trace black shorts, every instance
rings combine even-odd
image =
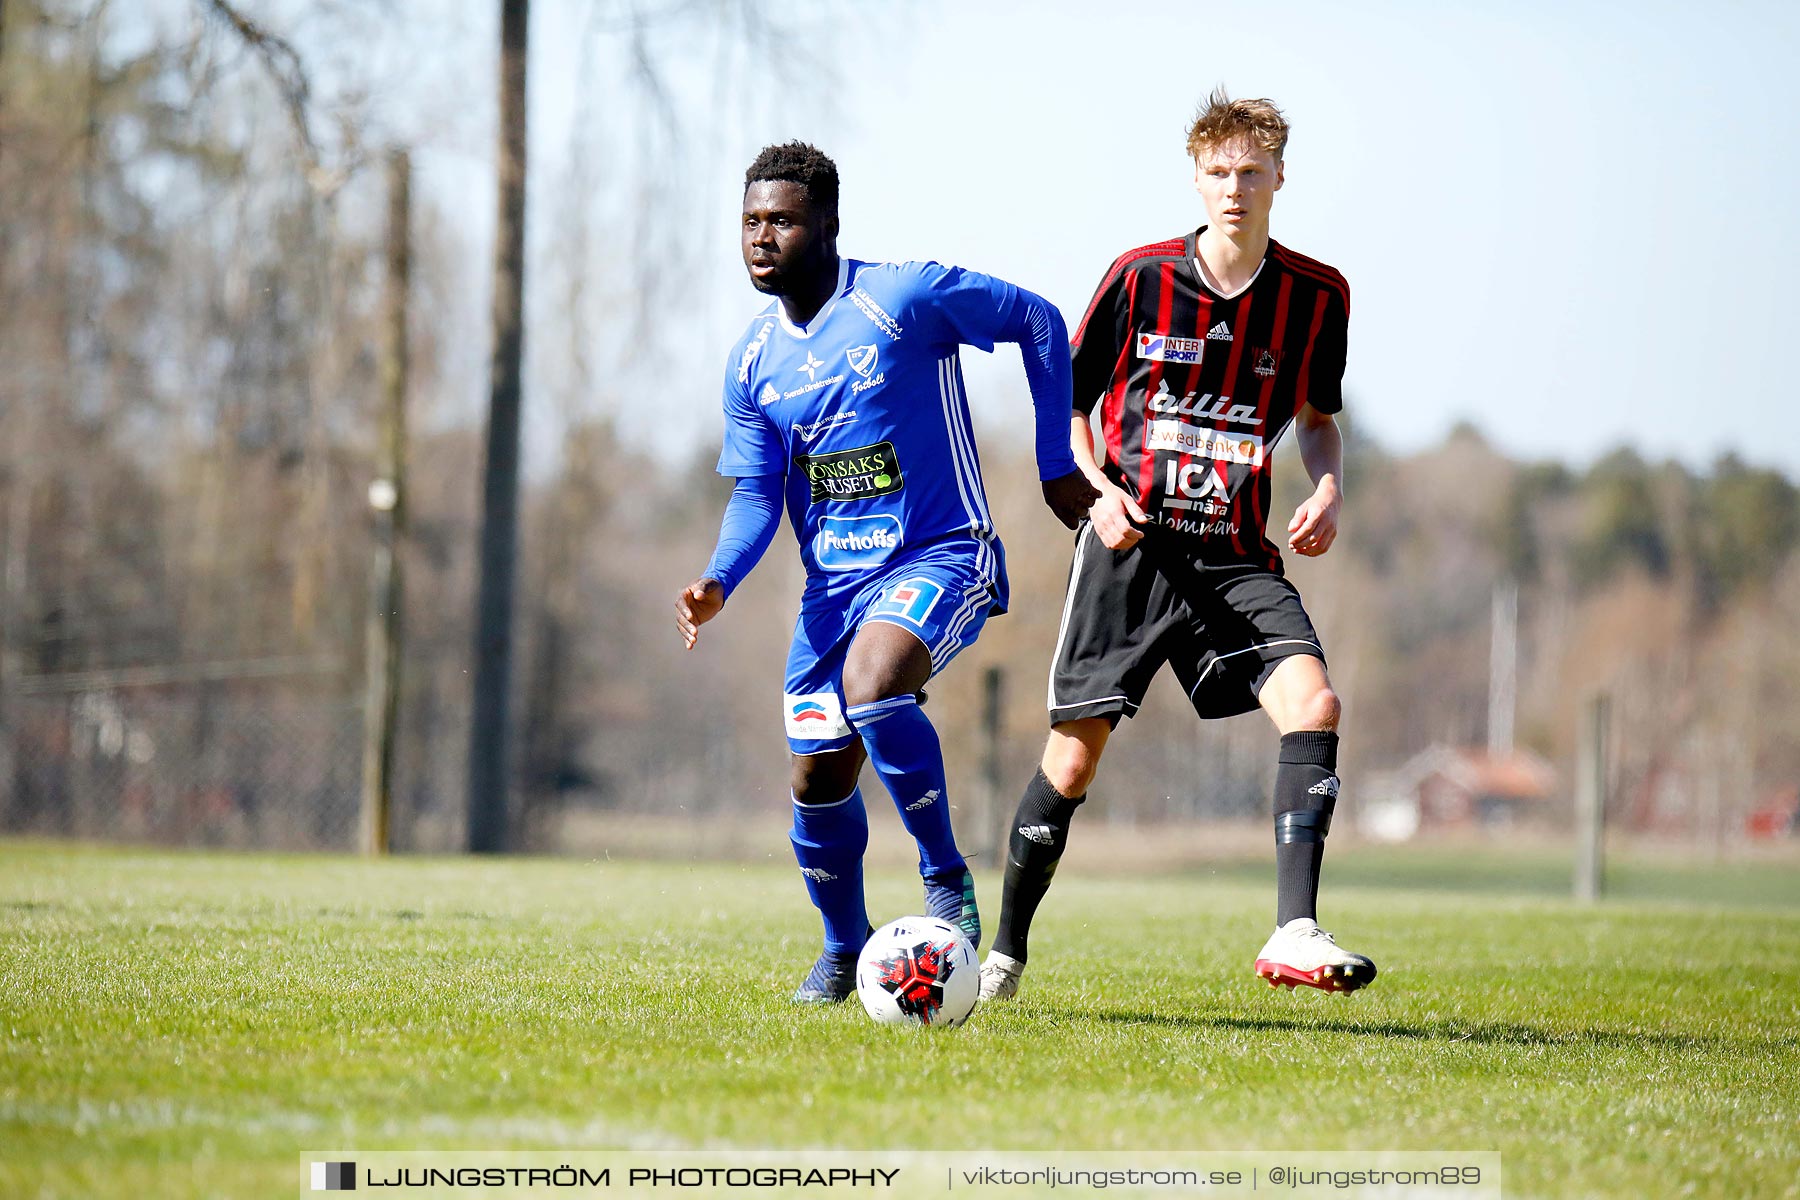
[[[1221,718],[1255,710],[1260,690],[1280,659],[1300,653],[1324,659],[1322,647],[1296,589],[1286,579],[1255,565],[1199,565],[1153,529],[1130,550],[1109,550],[1085,521],[1079,531],[1051,674],[1048,704],[1052,723],[1082,718],[1135,716],[1154,676],[1165,662],[1172,667],[1200,718]]]

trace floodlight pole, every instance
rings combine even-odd
[[[1576,836],[1574,874],[1574,897],[1579,901],[1590,904],[1600,898],[1603,887],[1603,848],[1607,771],[1606,745],[1610,706],[1607,694],[1601,693],[1591,699],[1585,709],[1580,738],[1576,787]]]
[[[365,855],[384,856],[389,849],[402,635],[403,568],[399,550],[406,523],[405,493],[406,397],[409,372],[408,305],[410,278],[410,163],[406,151],[394,151],[389,158],[389,217],[385,311],[386,343],[381,372],[382,408],[377,470],[369,492],[374,528],[374,548],[371,563],[370,600],[365,639],[365,679],[361,849]]]

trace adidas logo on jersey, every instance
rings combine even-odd
[[[1023,837],[1037,844],[1049,846],[1054,844],[1053,830],[1049,825],[1021,825],[1017,832]]]
[[[1335,800],[1339,793],[1339,779],[1333,775],[1325,778],[1308,789],[1308,794],[1326,796]]]
[[[779,391],[769,384],[766,383],[759,398],[760,405],[765,407],[781,398]]]
[[[906,806],[905,811],[917,811],[925,808],[936,802],[941,793],[939,789],[932,789],[926,793],[918,800]]]
[[[1219,340],[1227,342],[1234,341],[1228,325],[1222,320],[1210,328],[1206,336],[1208,340]]]
[[[806,878],[821,883],[836,881],[839,877],[822,868],[810,867],[804,867],[799,869]]]

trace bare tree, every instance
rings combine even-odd
[[[363,774],[363,853],[375,855],[388,853],[402,641],[403,560],[395,551],[405,532],[406,400],[408,369],[408,288],[411,271],[410,238],[410,162],[404,150],[390,155],[386,317],[386,341],[382,357],[382,418],[376,477],[370,488],[370,504],[375,516],[375,534],[370,575],[370,608],[366,627]]]
[[[6,0],[0,0],[0,64],[4,64],[5,40],[5,21],[7,8]],[[4,152],[5,133],[3,121],[4,115],[4,74],[0,71],[0,153]]]
[[[480,580],[476,614],[474,687],[469,745],[469,849],[482,854],[505,849],[513,627],[514,573],[516,558],[523,315],[528,0],[502,0],[501,15],[498,209],[493,296],[491,386],[484,481]]]

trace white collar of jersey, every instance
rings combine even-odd
[[[836,288],[831,297],[804,327],[796,325],[788,318],[785,308],[777,298],[775,309],[782,326],[792,336],[803,339],[809,338],[814,330],[818,329],[826,317],[831,313],[837,301],[847,290],[850,259],[841,256]]]
[[[1254,284],[1269,259],[1266,255],[1248,281],[1235,292],[1227,293],[1216,283],[1197,251],[1192,257],[1192,262],[1198,278],[1207,289],[1224,300],[1235,299],[1249,290]]]

